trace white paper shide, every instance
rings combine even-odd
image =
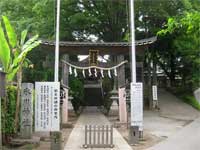
[[[58,82],[36,82],[35,87],[35,131],[59,131],[60,129],[60,83]]]

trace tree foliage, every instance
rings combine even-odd
[[[192,58],[198,55],[198,32],[195,33],[190,31],[197,31],[199,27],[197,21],[200,9],[200,2],[196,0],[136,0],[135,5],[136,39],[140,39],[154,36],[161,30],[167,28],[163,33],[166,32],[164,37],[159,34],[159,38],[157,43],[154,47],[150,47],[146,52],[146,58],[151,59],[157,62],[171,80],[174,80],[177,75],[185,76],[187,80],[192,80],[187,75],[187,69],[198,70],[187,67],[191,64],[189,60],[196,60],[191,62],[197,62],[200,60]],[[82,41],[93,41],[97,40],[102,41],[129,41],[129,19],[128,15],[129,11],[129,0],[61,0],[61,29],[60,36],[61,40],[69,41],[73,41],[77,40]],[[17,30],[23,29],[27,26],[29,26],[29,36],[36,34],[40,34],[41,38],[50,39],[54,39],[55,31],[55,16],[56,4],[54,0],[0,0],[0,9],[2,13],[9,16],[13,22],[17,26]],[[40,62],[38,57],[30,57],[34,60],[39,60],[35,62]],[[199,63],[191,63],[195,66]],[[191,73],[197,77],[197,73]],[[197,24],[194,27],[193,24]],[[41,66],[36,64],[35,66]]]
[[[167,36],[174,37],[172,43],[170,44],[174,47],[174,51],[170,52],[176,54],[177,66],[177,70],[180,76],[186,81],[183,81],[188,83],[186,84],[194,87],[192,88],[198,87],[200,84],[200,32],[200,12],[198,11],[193,10],[189,11],[185,11],[182,15],[177,16],[173,18],[169,18],[166,26],[167,28],[160,31],[160,32],[157,33],[162,36]]]

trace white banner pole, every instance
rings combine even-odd
[[[59,36],[60,22],[60,0],[57,0],[57,14],[56,29],[56,39],[55,54],[55,64],[54,77],[54,81],[57,82],[58,82],[59,78]]]
[[[132,61],[131,65],[132,73],[132,82],[135,83],[136,83],[136,60],[135,45],[135,28],[134,13],[134,0],[129,0],[131,1],[130,5],[132,6],[130,8],[131,12],[130,16],[131,18],[130,17],[131,22],[130,20],[131,28],[131,45],[132,43],[131,50],[131,55]]]
[[[60,21],[60,0],[57,0],[57,13],[56,17],[57,15],[56,24],[56,38],[55,53],[55,61],[54,76],[54,80],[55,82],[59,82],[59,37]],[[55,150],[55,149],[59,150],[63,149],[61,147],[61,132],[51,132],[51,150]],[[60,101],[59,102],[60,104]]]
[[[143,102],[143,97],[142,99],[143,94],[142,91],[142,87],[141,83],[136,83],[136,55],[135,36],[135,29],[134,10],[134,0],[130,0],[130,22],[131,40],[131,60],[132,58],[131,69],[132,73],[131,75],[132,79],[131,88],[131,124],[129,136],[130,140],[130,143],[135,144],[137,144],[139,140],[139,137],[142,137],[142,132],[138,131],[141,129],[142,125],[143,106],[142,104]],[[138,86],[140,90],[136,90],[137,88]],[[140,108],[137,108],[138,107]]]

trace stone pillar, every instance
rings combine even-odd
[[[125,75],[125,66],[123,65],[119,67],[118,70],[118,84],[119,100],[119,114],[120,122],[126,123],[127,121],[127,112],[126,105],[125,86],[126,82]],[[120,55],[118,56],[117,57],[117,62],[120,63],[123,61],[124,61],[124,55]]]
[[[21,94],[21,121],[20,125],[21,125],[20,127],[21,137],[25,139],[31,139],[32,137],[32,129],[33,117],[32,119],[33,115],[33,84],[31,83],[22,83]]]
[[[126,101],[126,92],[125,87],[123,88],[119,88],[119,119],[121,123],[127,123],[127,116]]]
[[[63,63],[62,64],[62,84],[66,86],[67,87],[68,87],[69,81],[69,66],[67,64]],[[63,60],[67,62],[69,61],[69,55],[65,54],[63,57]]]
[[[61,112],[62,114],[61,119],[62,117],[62,125],[67,124],[68,122],[68,99],[69,101],[68,96],[69,98],[68,90],[69,86],[68,88],[69,84],[69,66],[67,64],[63,63],[62,64],[62,84],[64,88],[64,91],[65,95],[63,101]],[[69,55],[65,54],[63,57],[63,60],[67,62],[69,62]]]
[[[124,86],[126,82],[125,77],[125,66],[123,65],[119,67],[118,70],[118,89],[123,86]],[[124,55],[120,55],[118,56],[117,57],[117,62],[120,63],[123,61],[124,61]]]

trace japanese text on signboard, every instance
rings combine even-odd
[[[36,93],[35,112],[35,127],[36,131],[59,131],[60,129],[60,124],[59,126],[60,120],[60,86],[59,82],[36,82]]]

